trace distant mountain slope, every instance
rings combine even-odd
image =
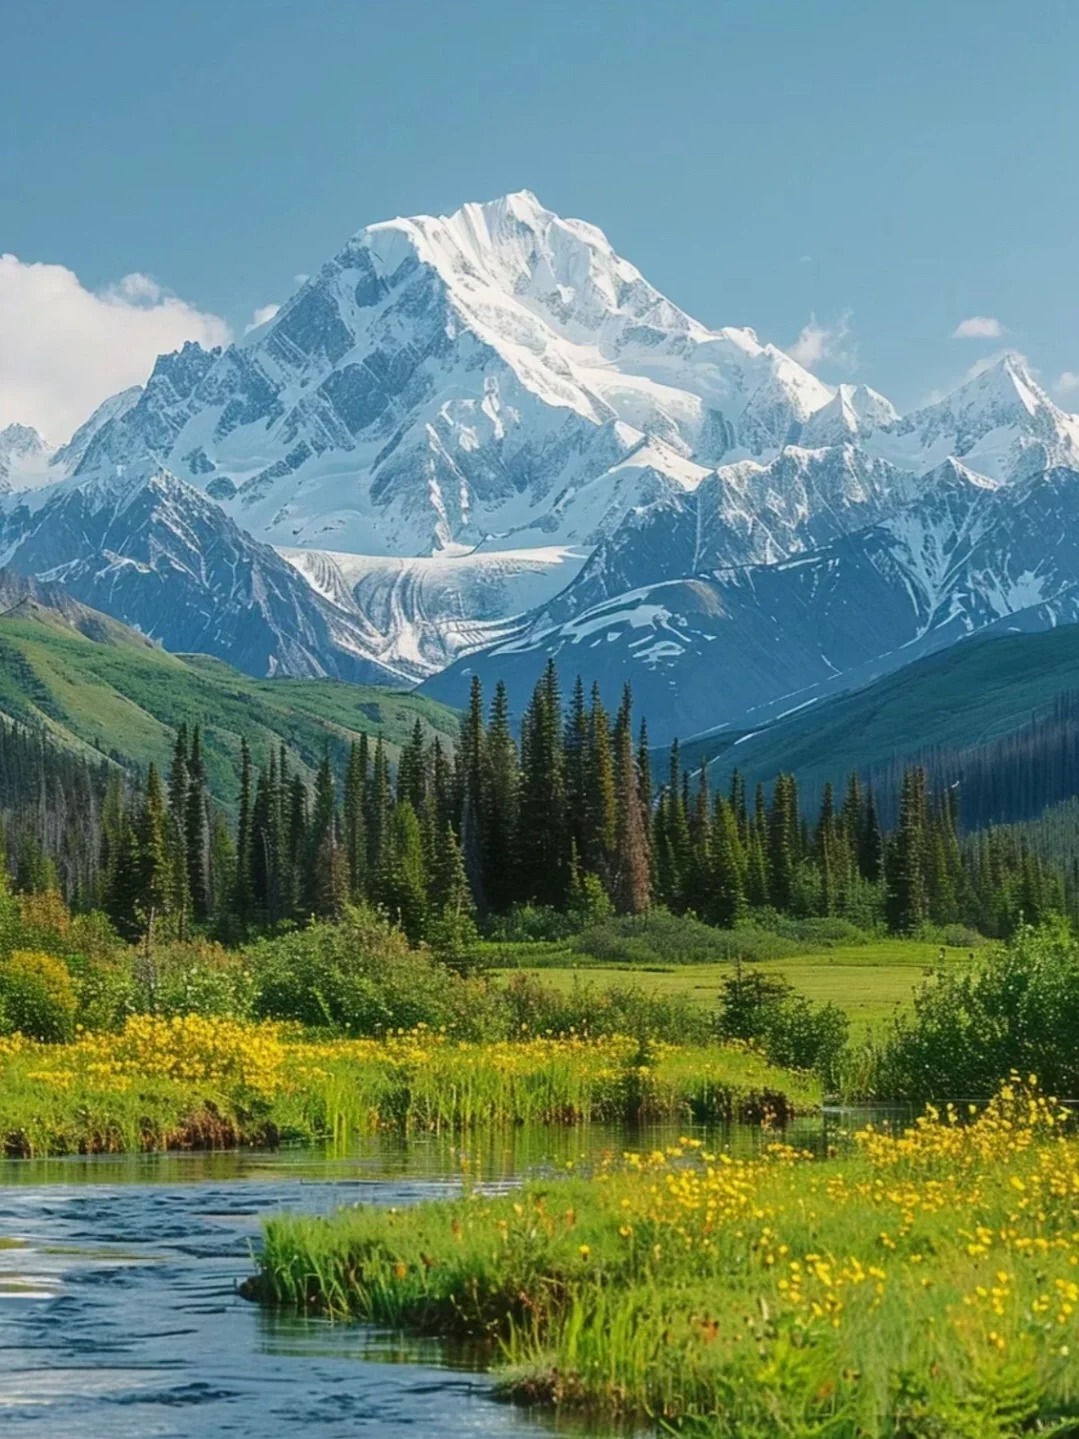
[[[1079,619],[1079,471],[1060,468],[1005,487],[949,461],[926,480],[923,494],[878,523],[781,562],[664,581],[615,595],[558,623],[544,611],[505,640],[463,658],[425,683],[424,691],[448,703],[462,704],[473,673],[487,685],[505,677],[518,704],[552,656],[567,686],[577,673],[599,683],[608,703],[615,705],[623,683],[629,679],[656,743],[721,725],[745,730],[894,670],[972,634],[1013,627],[1034,631]]]
[[[60,583],[78,599],[140,629],[172,651],[214,654],[252,675],[330,676],[358,682],[403,684],[407,676],[382,664],[377,655],[382,639],[352,606],[345,610],[314,590],[272,547],[258,542],[232,521],[211,498],[162,469],[132,470],[126,474],[76,480],[12,498],[0,517],[0,553],[5,563],[21,573]]]
[[[457,716],[444,707],[416,696],[326,679],[253,679],[212,658],[168,654],[134,631],[73,600],[58,587],[31,583],[0,569],[0,713],[30,726],[41,726],[60,744],[96,752],[142,768],[151,760],[167,770],[175,731],[180,722],[203,727],[211,786],[220,799],[230,802],[236,791],[240,737],[246,736],[259,763],[282,741],[304,765],[315,767],[328,746],[336,761],[359,734],[382,735],[395,755],[417,719],[451,745],[457,733]]]
[[[708,759],[711,783],[723,787],[735,767],[741,770],[750,784],[769,782],[780,772],[795,773],[808,796],[817,795],[825,781],[840,782],[850,771],[877,772],[934,752],[969,752],[1022,732],[1035,718],[1049,716],[1061,697],[1079,691],[1079,624],[1070,624],[1040,633],[977,637],[920,660],[863,688],[793,713],[758,732],[742,736],[704,735],[690,739],[683,747],[684,762],[692,768]]]

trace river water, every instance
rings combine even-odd
[[[403,1205],[458,1191],[463,1162],[484,1186],[499,1188],[572,1161],[588,1162],[600,1152],[673,1143],[678,1130],[616,1131],[594,1126],[583,1130],[519,1131],[489,1138],[466,1153],[446,1139],[363,1141],[346,1156],[313,1150],[0,1162],[0,1428],[31,1439],[291,1439],[362,1434],[388,1439],[484,1436],[488,1439],[542,1439],[546,1434],[584,1431],[568,1422],[498,1404],[475,1352],[355,1326],[266,1312],[240,1298],[236,1286],[250,1271],[263,1217],[288,1209],[315,1213],[355,1203]],[[708,1141],[743,1151],[760,1143],[759,1131],[735,1129]],[[798,1128],[799,1142],[821,1143],[820,1120]]]

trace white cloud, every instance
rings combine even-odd
[[[995,317],[980,316],[975,315],[961,320],[952,334],[952,338],[959,339],[976,339],[999,338],[1005,334],[1006,330],[1002,323]]]
[[[1072,394],[1079,390],[1079,373],[1064,370],[1058,377],[1054,386],[1056,392],[1062,396]]]
[[[248,333],[274,318],[281,308],[279,304],[271,303],[254,309],[251,321],[245,327],[245,334]]]
[[[298,285],[304,284],[310,278],[307,272],[301,272],[294,275],[294,282]]]
[[[98,404],[114,393],[145,381],[157,356],[176,349],[189,339],[211,346],[229,341],[228,323],[172,295],[146,274],[132,273],[96,292],[86,289],[72,270],[57,264],[22,262],[12,254],[0,254],[0,428],[11,421],[32,425],[55,444],[64,441]]]
[[[807,368],[812,369],[821,362],[832,361],[853,369],[856,365],[856,357],[854,345],[849,343],[851,337],[850,314],[845,312],[833,326],[820,325],[813,314],[789,349],[790,356]]]

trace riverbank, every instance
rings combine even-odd
[[[253,1293],[265,1302],[441,1335],[485,1335],[500,1340],[506,1359],[502,1387],[515,1398],[614,1413],[646,1414],[688,1424],[688,1432],[726,1439],[765,1433],[850,1439],[945,1435],[1003,1439],[1028,1432],[1069,1433],[1079,1420],[1079,1247],[1074,1227],[1079,1185],[1079,1143],[1061,1124],[1055,1105],[1016,1083],[968,1125],[932,1111],[902,1136],[864,1131],[850,1155],[817,1161],[779,1144],[759,1159],[737,1160],[688,1143],[601,1169],[591,1178],[533,1182],[514,1195],[430,1203],[397,1214],[356,1207],[326,1218],[287,1216],[269,1221]]]
[[[66,1045],[33,1044],[18,1037],[0,1039],[0,1148],[10,1156],[267,1145],[304,1140],[347,1142],[350,1136],[383,1130],[452,1131],[511,1125],[666,1119],[703,1123],[739,1121],[779,1125],[820,1105],[820,1090],[813,1079],[771,1066],[752,1050],[731,1045],[681,1047],[626,1039],[538,1038],[486,1043],[457,1042],[423,1029],[382,1039],[319,1040],[283,1026],[189,1016],[171,1018],[133,1017],[119,1033],[89,1033]]]

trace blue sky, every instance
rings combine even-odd
[[[395,214],[442,210],[527,186],[553,209],[593,220],[651,281],[707,324],[747,324],[789,348],[814,316],[822,335],[801,345],[825,379],[862,378],[909,407],[1003,346],[1022,351],[1064,402],[1079,407],[1061,374],[1079,372],[1076,235],[1079,224],[1079,5],[1072,0],[817,0],[546,1],[532,6],[505,0],[184,0],[0,0],[7,55],[0,110],[0,251],[15,255],[0,296],[0,424],[16,418],[14,407],[53,409],[52,429],[63,428],[66,412],[45,390],[73,384],[77,410],[87,377],[66,378],[96,334],[93,303],[58,285],[81,313],[60,363],[40,289],[61,265],[113,309],[134,308],[132,354],[186,327],[213,339],[218,316],[238,333],[256,308],[282,300],[357,227]],[[1006,333],[951,339],[961,320],[994,319]]]

